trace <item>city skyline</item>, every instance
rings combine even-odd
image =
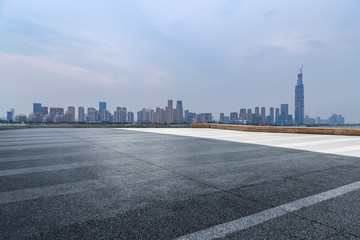
[[[308,124],[344,124],[345,122],[343,115],[332,114],[328,119],[322,119],[321,116],[311,117],[305,114],[303,74],[303,65],[302,65],[297,76],[298,77],[295,88],[295,109],[294,114],[289,114],[289,104],[280,104],[280,108],[270,107],[267,115],[266,107],[261,106],[261,112],[259,107],[254,108],[254,113],[252,113],[252,109],[240,108],[239,112],[230,112],[229,116],[225,116],[225,112],[221,112],[218,120],[211,112],[198,114],[192,112],[188,109],[184,111],[181,99],[176,101],[176,108],[173,108],[173,100],[169,99],[166,106],[163,108],[157,106],[155,110],[151,108],[143,108],[137,112],[137,117],[135,122],[135,114],[131,111],[127,112],[127,107],[116,107],[113,116],[107,108],[107,102],[99,102],[97,111],[95,107],[88,107],[86,115],[83,105],[78,107],[78,117],[76,121],[89,123],[100,122],[129,122],[165,124],[166,123],[187,123],[204,122],[202,123],[217,121],[221,123],[230,123],[270,125],[288,125],[295,124],[299,125]],[[28,118],[29,122],[75,122],[75,106],[69,106],[66,112],[61,108],[50,107],[50,115],[47,106],[42,106],[41,103],[33,103],[33,111]],[[7,112],[7,121],[15,119],[14,108]],[[24,122],[27,116],[20,114],[16,121],[20,119]],[[58,112],[59,116],[56,115]]]
[[[45,102],[50,106],[97,106],[99,98],[109,103],[109,108],[114,109],[117,103],[126,104],[129,109],[154,108],[163,104],[164,99],[180,99],[189,104],[194,112],[212,112],[216,117],[222,112],[232,112],[243,106],[263,106],[267,108],[283,103],[289,103],[289,112],[294,112],[294,100],[293,91],[296,71],[301,63],[306,66],[305,114],[312,116],[328,116],[335,112],[343,114],[349,123],[358,123],[360,119],[360,88],[358,63],[360,59],[360,16],[358,12],[360,2],[355,0],[343,1],[258,1],[158,1],[103,1],[99,2],[77,1],[60,1],[55,3],[41,0],[34,2],[0,1],[0,35],[0,70],[2,74],[0,81],[0,117],[6,117],[6,112],[13,108],[19,113],[28,114],[31,102]]]
[[[67,108],[42,106],[42,103],[33,103],[33,111],[27,116],[22,114],[14,115],[14,108],[7,112],[7,120],[19,123],[23,122],[36,123],[74,123],[78,122],[83,123],[121,123],[160,124],[205,123],[214,122],[236,124],[265,125],[300,125],[289,111],[289,104],[280,104],[280,107],[270,107],[268,111],[263,107],[255,107],[254,110],[250,108],[240,108],[239,112],[231,112],[227,117],[224,113],[220,113],[218,120],[211,112],[203,112],[197,113],[183,108],[182,100],[177,100],[175,109],[173,106],[173,100],[169,99],[165,108],[156,107],[156,110],[149,108],[143,108],[135,113],[129,110],[125,107],[117,107],[112,115],[111,110],[107,108],[107,102],[99,102],[97,110],[95,107],[87,107],[87,113],[83,106],[78,106],[77,113],[74,106],[68,106]],[[320,124],[341,125],[345,124],[345,118],[340,114],[332,114],[329,118],[315,117],[311,117],[305,114],[302,125],[307,125]],[[302,73],[298,80],[302,81]]]

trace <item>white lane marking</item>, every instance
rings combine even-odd
[[[5,176],[15,175],[22,174],[35,173],[52,171],[63,170],[73,169],[78,168],[94,166],[99,165],[103,165],[104,163],[105,162],[100,162],[92,161],[90,162],[82,162],[66,164],[37,167],[22,168],[16,169],[1,170],[0,173],[0,177]]]
[[[7,150],[17,150],[32,149],[41,147],[43,148],[62,147],[84,146],[88,146],[88,143],[77,141],[79,142],[61,143],[43,143],[39,145],[39,144],[18,145],[15,144],[11,146],[0,146],[0,151]]]
[[[143,129],[127,128],[122,128],[127,130],[166,134],[210,139],[253,144],[275,147],[279,147],[293,149],[310,151],[322,153],[343,155],[348,156],[360,157],[360,152],[355,150],[360,150],[360,138],[351,136],[331,135],[307,134],[278,133],[258,132],[246,132],[230,130],[210,129],[200,129],[192,128],[182,129],[170,128],[166,129],[152,128]],[[279,143],[286,138],[292,138],[286,143]],[[307,141],[304,142],[304,137],[308,138]],[[344,146],[345,143],[348,146]]]
[[[84,181],[72,183],[61,184],[43,187],[39,187],[24,189],[10,191],[4,192],[0,192],[0,204],[12,203],[14,202],[37,199],[44,197],[48,197],[68,194],[86,191],[106,188],[108,185],[97,180],[87,180],[89,181]]]
[[[87,167],[100,166],[111,165],[115,165],[123,163],[122,159],[117,158],[115,159],[110,159],[98,161],[77,162],[73,163],[63,164],[53,165],[34,167],[22,168],[14,169],[0,170],[0,177],[5,176],[16,175],[21,174],[36,173],[52,171],[63,170],[73,169]]]
[[[90,154],[92,156],[96,155],[97,154],[102,154],[110,151],[108,150],[96,150],[96,152],[95,153],[83,152],[79,152],[61,153],[45,154],[41,155],[25,156],[20,156],[10,157],[0,158],[0,163],[5,162],[12,162],[23,161],[38,160],[56,158],[72,157],[77,156],[86,156]]]
[[[225,223],[221,224],[196,232],[178,238],[178,240],[193,239],[212,239],[224,237],[229,234],[240,231],[265,222],[276,218],[312,205],[326,201],[356,190],[360,189],[360,181],[343,186],[321,193],[310,196],[285,204],[257,213],[244,217]]]

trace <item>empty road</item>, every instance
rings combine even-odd
[[[0,239],[302,239],[360,239],[360,137],[300,134],[258,133],[211,129],[194,129],[190,128],[164,129],[103,129],[47,128],[37,129],[0,130]]]

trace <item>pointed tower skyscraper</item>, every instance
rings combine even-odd
[[[304,87],[302,78],[303,76],[302,71],[303,65],[299,70],[298,78],[296,87],[295,88],[295,123],[298,124],[303,124],[304,122]]]

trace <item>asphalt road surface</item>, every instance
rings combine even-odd
[[[0,131],[0,239],[216,239],[360,239],[360,137],[294,134],[255,133],[210,129],[191,129],[28,129]]]

